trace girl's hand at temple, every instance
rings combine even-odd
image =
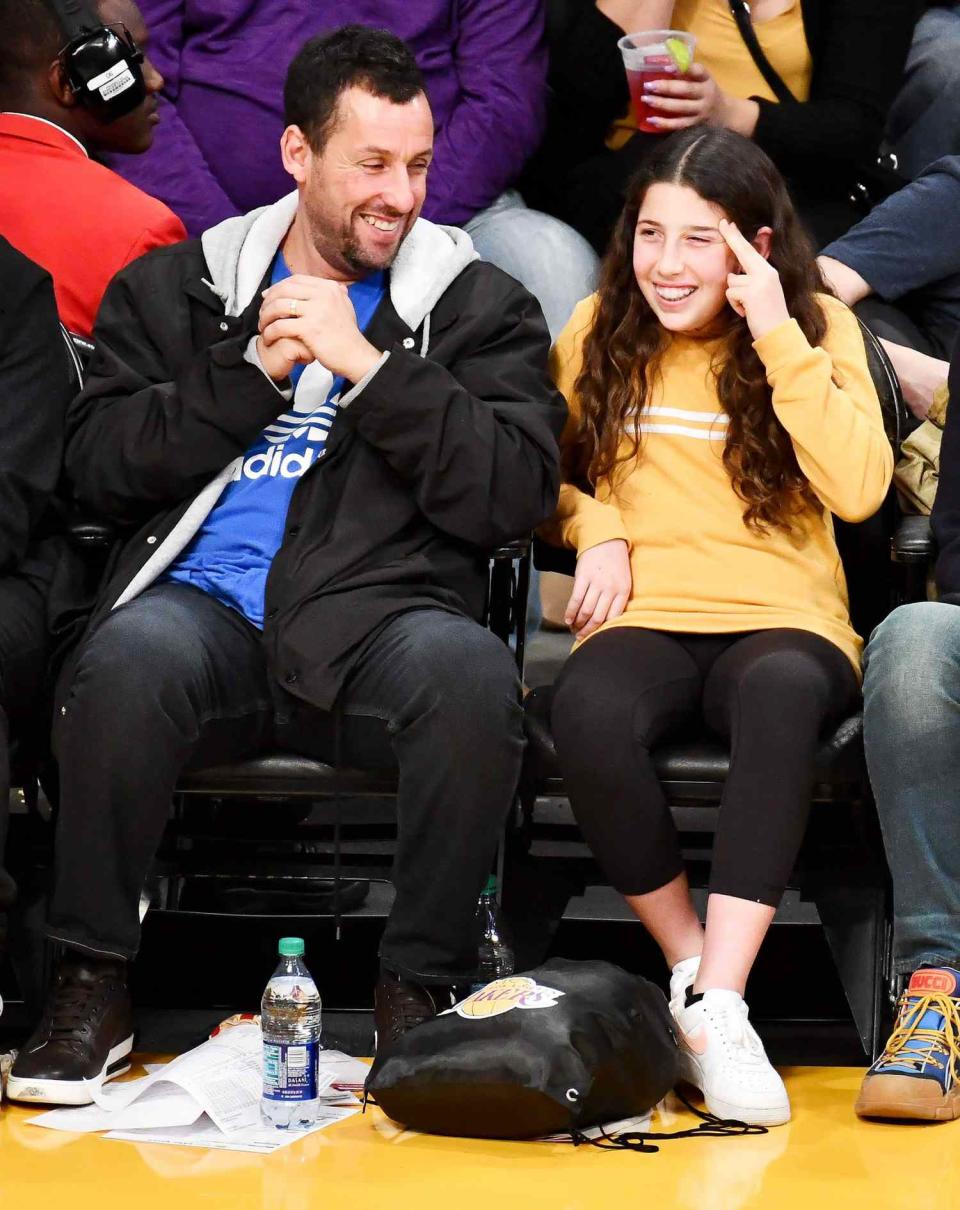
[[[622,539],[611,539],[590,548],[578,557],[573,589],[565,613],[565,622],[577,638],[585,638],[605,622],[614,619],[623,613],[630,598],[632,586],[628,543]]]
[[[726,297],[731,307],[746,320],[754,340],[758,340],[790,318],[779,274],[760,251],[744,237],[735,224],[727,220],[720,220],[717,227],[739,263],[739,272],[728,273]],[[758,240],[768,244],[773,231],[768,227],[762,227],[757,234]]]

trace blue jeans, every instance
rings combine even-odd
[[[917,24],[906,65],[905,81],[890,110],[886,137],[896,152],[902,172],[912,179],[941,156],[960,153],[960,4],[955,3],[936,6],[925,13]]]
[[[570,226],[547,214],[527,208],[520,194],[514,190],[507,190],[489,207],[472,218],[464,226],[481,258],[497,266],[520,282],[540,303],[552,340],[556,339],[578,302],[596,289],[599,262],[596,254],[584,238]]]
[[[894,903],[894,957],[897,973],[907,973],[922,964],[960,966],[960,607],[938,602],[921,602],[899,607],[874,630],[865,654],[865,741],[867,760],[893,881]]]
[[[55,736],[61,776],[61,798],[56,837],[56,873],[49,928],[51,938],[74,948],[131,959],[139,946],[139,894],[167,821],[177,778],[184,767],[205,767],[279,749],[333,762],[337,750],[335,717],[289,697],[277,712],[261,634],[244,617],[193,586],[166,582],[152,587],[108,616],[82,645],[69,692],[60,697]],[[473,917],[518,781],[524,744],[517,669],[505,644],[472,620],[433,608],[399,614],[378,631],[357,661],[337,702],[342,713],[340,753],[345,764],[376,769],[399,767],[398,837],[393,874],[396,898],[381,941],[381,961],[388,970],[420,982],[454,983],[473,976],[476,963]]]

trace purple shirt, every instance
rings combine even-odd
[[[515,179],[543,133],[546,101],[546,56],[542,0],[138,0],[151,35],[149,55],[166,80],[154,147],[145,156],[114,156],[110,162],[127,179],[172,207],[194,236],[225,218],[275,201],[294,187],[280,161],[279,140],[283,127],[282,85],[290,62],[307,38],[353,22],[388,28],[409,43],[425,77],[436,128],[435,158],[430,170],[424,218],[460,225],[489,205]]]

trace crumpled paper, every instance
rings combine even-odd
[[[7,1080],[11,1069],[16,1058],[17,1051],[13,1051],[8,1053],[0,1053],[0,1103],[4,1098]]]

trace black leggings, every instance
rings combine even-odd
[[[820,731],[856,708],[860,690],[850,661],[827,639],[802,630],[776,629],[741,634],[689,635],[622,627],[591,637],[565,664],[554,691],[551,722],[566,787],[579,826],[609,880],[623,895],[643,894],[668,884],[684,869],[678,837],[649,752],[702,719],[708,730],[731,742],[730,771],[722,794],[709,891],[777,906],[805,832],[814,775],[814,755]]]

